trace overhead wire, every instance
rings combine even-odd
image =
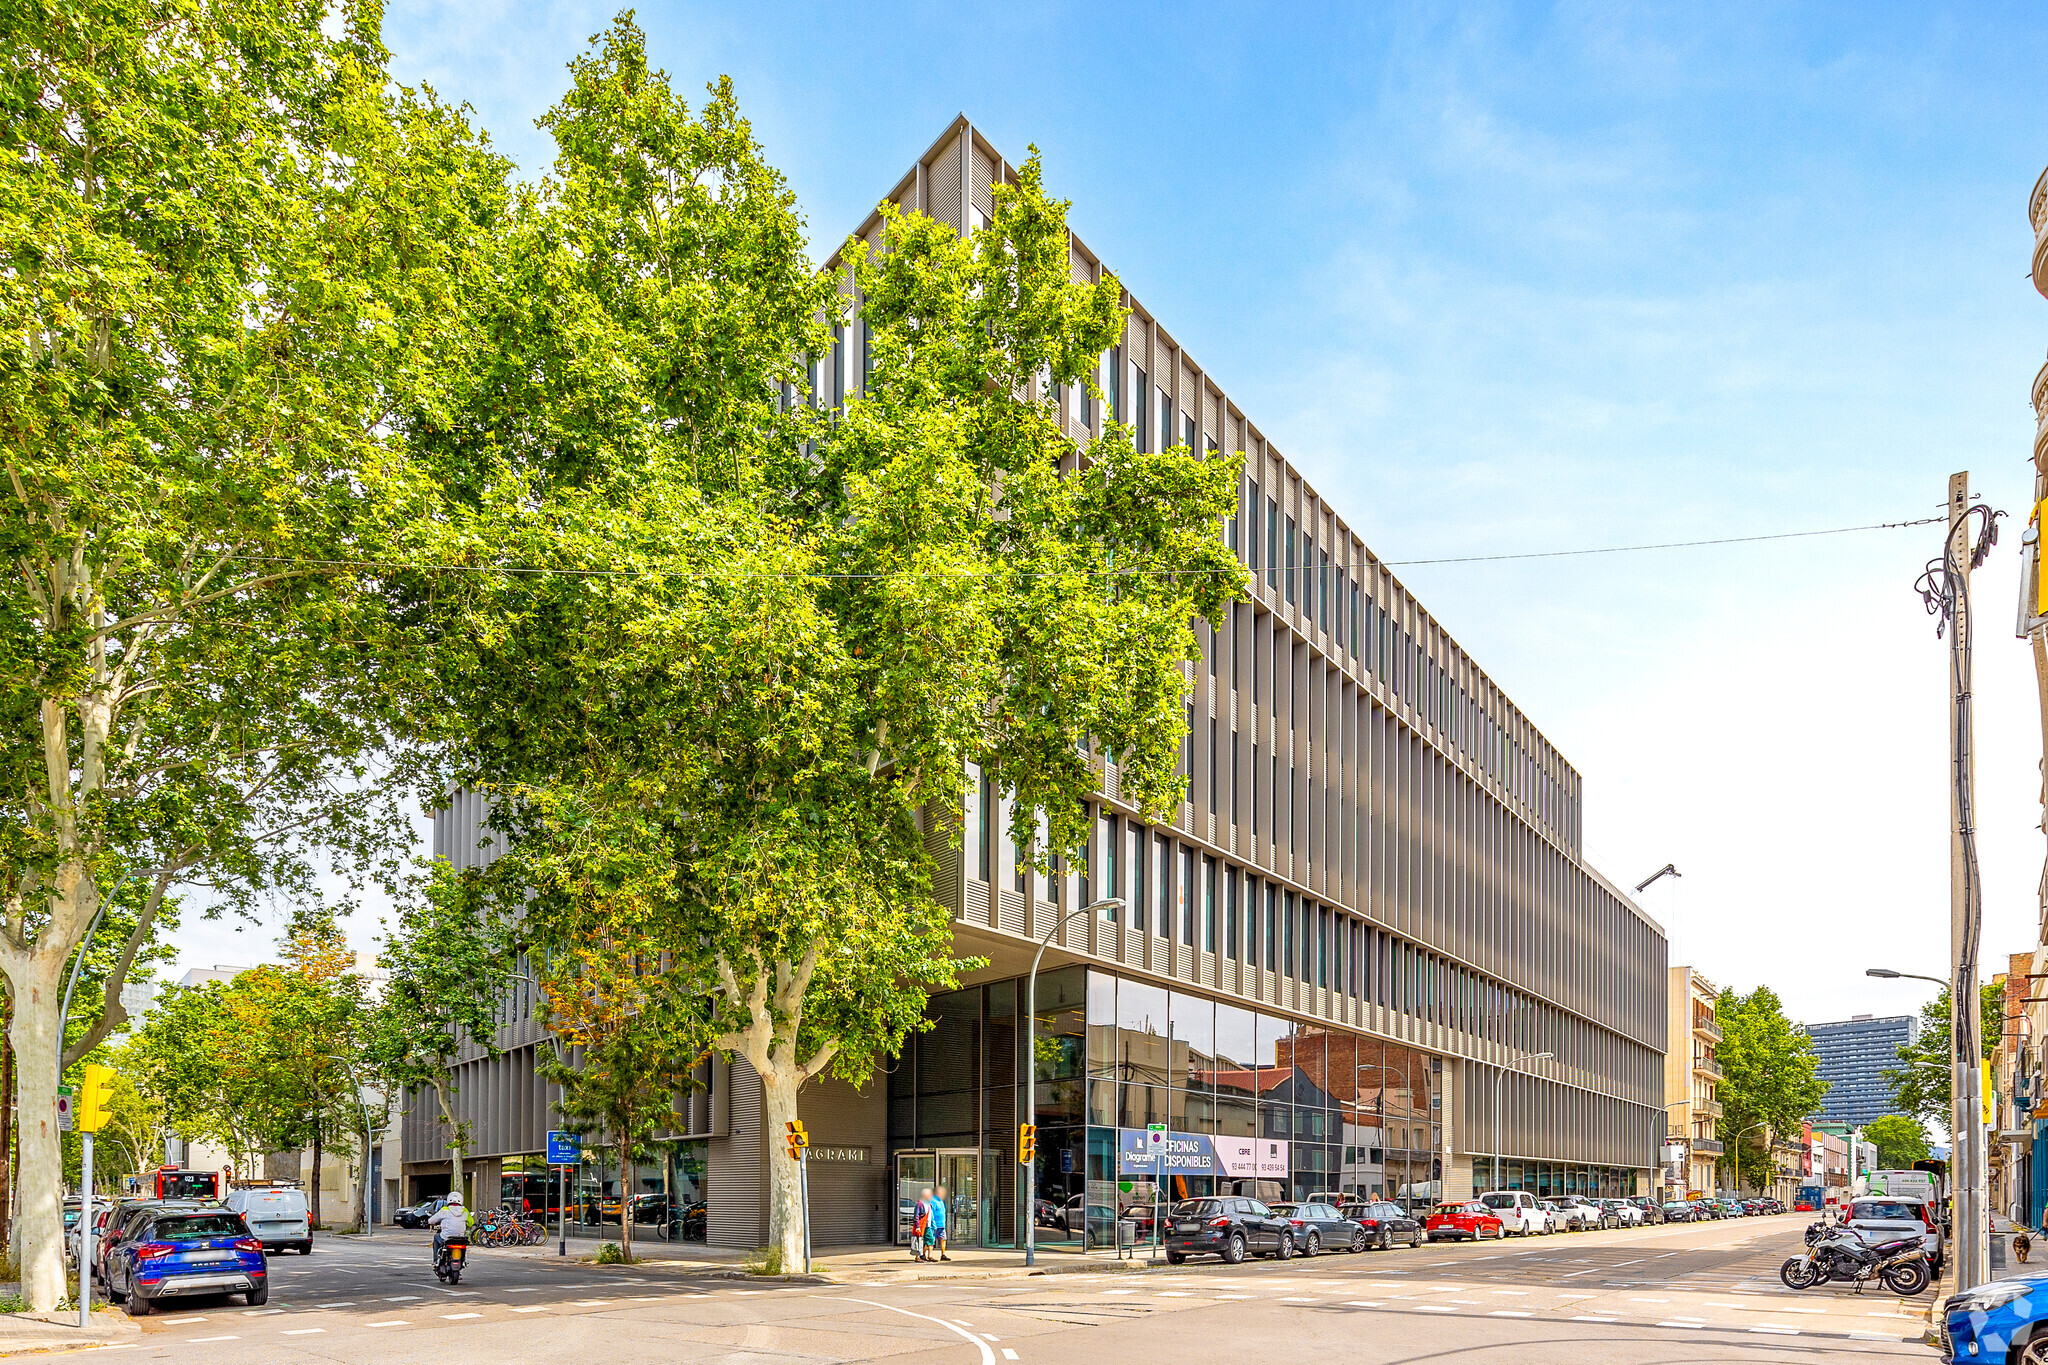
[[[239,562],[272,564],[312,569],[322,568],[398,572],[492,573],[511,575],[551,575],[569,577],[763,577],[858,581],[901,578],[906,571],[858,572],[766,570],[722,568],[634,568],[310,559],[283,556],[235,555]],[[1945,518],[1930,518],[1768,534],[1559,550],[1376,561],[1385,568],[1552,559],[1745,544],[1910,528],[1938,523]],[[1162,569],[1130,566],[1095,569],[1021,570],[977,569],[931,571],[949,577],[1144,577],[1177,578],[1233,573],[1235,569]]]

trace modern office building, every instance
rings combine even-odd
[[[1830,1085],[1817,1121],[1857,1127],[1883,1115],[1899,1111],[1883,1072],[1898,1067],[1898,1051],[1918,1040],[1919,1022],[1916,1016],[1874,1017],[1864,1013],[1843,1021],[1805,1025],[1818,1059],[1818,1075]]]
[[[1246,472],[1227,540],[1253,572],[1250,599],[1234,606],[1189,676],[1186,802],[1155,823],[1122,799],[1115,764],[1102,763],[1091,847],[1049,879],[1007,842],[1007,798],[981,774],[970,774],[963,846],[931,824],[938,892],[953,907],[956,948],[990,966],[927,1005],[930,1026],[863,1092],[829,1080],[806,1088],[801,1109],[813,1139],[813,1239],[819,1246],[897,1238],[900,1189],[947,1183],[955,1242],[1014,1245],[1027,1218],[1042,1241],[1102,1244],[1121,1212],[1216,1189],[1280,1197],[1340,1190],[1422,1205],[1494,1183],[1546,1194],[1647,1192],[1664,1129],[1667,944],[1662,930],[1584,860],[1581,777],[1353,532],[1333,500],[1311,485],[1142,301],[1131,297],[1128,331],[1103,364],[1109,412],[1070,389],[1058,401],[1076,440],[1116,417],[1145,445],[1243,454]],[[623,1188],[679,1208],[679,1234],[744,1247],[765,1239],[767,1162],[759,1083],[743,1064],[714,1062],[656,1158],[623,1181],[594,1155],[579,1174],[571,1216],[601,1219]],[[469,1062],[460,1084],[481,1180],[535,1189],[550,1094],[532,1072],[529,1000],[508,1000],[498,1059]],[[971,230],[987,223],[1010,165],[962,118],[946,130],[889,194],[899,204]],[[448,1180],[430,1107],[413,1106],[404,1143],[410,1194]],[[436,818],[435,853],[459,862],[475,858],[479,808],[461,794]],[[1020,1023],[1023,981],[1037,941],[1049,935],[1028,1083]],[[1024,1208],[1015,1146],[1020,1119],[1038,1123],[1038,1204]],[[824,391],[858,393],[857,346],[835,345]],[[1098,279],[1101,258],[1076,238],[1070,256],[1076,279]],[[1066,911],[1113,898],[1123,909],[1058,922]],[[1164,1125],[1170,1161],[1146,1150],[1149,1126]]]
[[[1664,1092],[1668,1139],[1660,1195],[1668,1200],[1718,1192],[1716,1164],[1726,1149],[1716,1130],[1724,1111],[1716,1091],[1723,1074],[1716,1055],[1722,1036],[1715,1009],[1718,991],[1712,983],[1688,966],[1670,967],[1666,1055],[1664,1061]]]

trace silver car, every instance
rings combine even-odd
[[[1941,1273],[1945,1248],[1939,1220],[1925,1200],[1907,1196],[1871,1195],[1851,1201],[1845,1221],[1868,1241],[1877,1242],[1904,1236],[1919,1236],[1928,1256],[1930,1269],[1937,1277]]]

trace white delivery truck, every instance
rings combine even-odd
[[[1868,1173],[1868,1194],[1872,1196],[1886,1196],[1924,1199],[1938,1214],[1940,1210],[1938,1177],[1934,1173],[1916,1170],[1875,1170]]]

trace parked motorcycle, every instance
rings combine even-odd
[[[1806,1250],[1786,1260],[1780,1268],[1780,1279],[1789,1289],[1802,1290],[1833,1281],[1853,1284],[1858,1294],[1871,1279],[1880,1280],[1890,1291],[1906,1297],[1925,1292],[1933,1277],[1921,1239],[1911,1236],[1871,1243],[1856,1229],[1817,1223],[1808,1226],[1805,1235]]]

